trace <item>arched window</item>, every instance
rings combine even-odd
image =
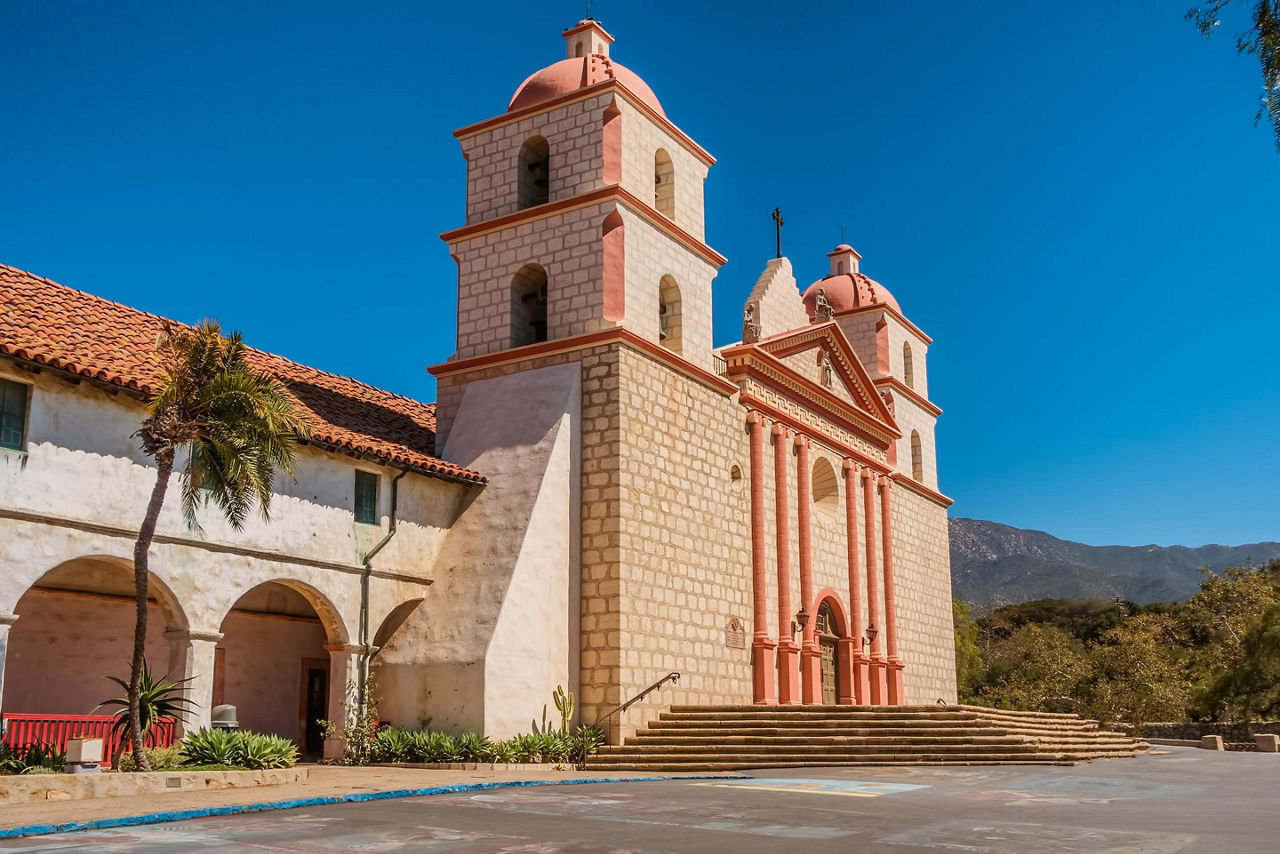
[[[923,482],[922,442],[918,431],[913,430],[911,434],[911,453],[912,477],[918,482]]]
[[[914,378],[912,353],[909,342],[904,342],[903,347],[904,381],[908,387],[914,388]]]
[[[510,292],[510,338],[512,348],[547,341],[547,274],[542,266],[535,264],[525,264],[512,278]]]
[[[659,282],[659,314],[658,318],[659,340],[662,345],[676,354],[682,353],[681,297],[678,285],[670,275],[664,275]]]
[[[824,517],[835,517],[838,511],[839,503],[839,483],[833,467],[826,459],[818,458],[813,465],[811,484],[812,499],[815,507]]]
[[[669,219],[674,219],[675,211],[675,179],[673,163],[667,152],[662,149],[658,149],[655,155],[655,197],[654,208]]]
[[[518,158],[518,209],[524,209],[546,203],[549,199],[549,188],[550,166],[549,145],[546,139],[540,136],[534,136],[525,142],[520,150]]]
[[[575,50],[575,57],[582,57],[584,54],[584,47],[583,42],[579,41],[576,45]]]

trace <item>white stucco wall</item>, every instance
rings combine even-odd
[[[285,736],[302,746],[305,738],[305,722],[302,715],[303,669],[305,660],[314,660],[317,666],[328,667],[330,654],[324,650],[325,630],[320,623],[282,617],[232,612],[221,625],[225,636],[218,646],[225,650],[223,675],[224,683],[223,702],[236,706],[240,728]]]
[[[461,513],[440,553],[435,585],[428,590],[426,606],[408,620],[399,640],[389,643],[377,658],[384,717],[399,725],[432,727],[459,732],[477,729],[497,738],[528,731],[557,685],[577,691],[579,548],[579,512],[581,367],[575,362],[472,383],[465,390],[444,458],[486,472],[491,484]]]

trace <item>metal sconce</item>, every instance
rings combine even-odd
[[[792,636],[798,630],[803,632],[808,623],[810,616],[806,609],[802,606],[795,616],[795,618],[792,622]]]
[[[870,646],[878,635],[878,629],[873,623],[865,628],[866,635],[863,639],[863,646],[865,647]]]

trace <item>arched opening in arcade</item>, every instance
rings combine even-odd
[[[66,560],[40,577],[19,599],[14,609],[17,618],[9,632],[3,667],[3,710],[6,715],[51,715],[78,716],[111,714],[115,709],[94,710],[105,700],[124,696],[124,691],[107,677],[128,679],[132,662],[135,613],[135,593],[132,562],[119,557],[95,555]],[[185,665],[186,644],[173,642],[165,634],[185,634],[187,619],[171,590],[152,572],[148,584],[148,631],[145,655],[152,678],[180,679]]]
[[[346,632],[333,606],[315,589],[295,581],[278,580],[262,583],[240,596],[223,620],[220,629],[223,636],[215,652],[212,706],[232,705],[240,728],[283,736],[294,741],[304,756],[320,756],[324,750],[324,734],[319,721],[332,718],[333,698],[342,698],[349,675],[344,667],[334,670],[330,649],[337,649],[345,660]]]

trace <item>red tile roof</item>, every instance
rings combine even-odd
[[[0,263],[0,354],[146,394],[151,393],[156,367],[154,348],[164,318],[82,292]],[[303,407],[313,413],[312,441],[447,479],[483,483],[485,476],[438,458],[435,454],[435,405],[421,403],[344,377],[319,371],[273,354],[251,349],[250,357],[256,368],[279,377]]]

